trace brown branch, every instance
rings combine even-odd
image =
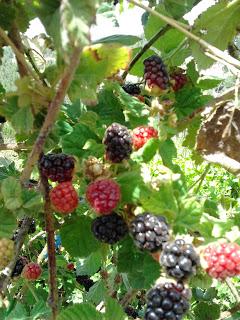
[[[173,19],[155,11],[141,3],[135,0],[126,0],[129,2],[134,4],[150,13],[155,16],[164,21],[171,26],[175,28],[186,35],[189,38],[193,40],[199,44],[203,49],[205,54],[210,53],[211,54],[213,59],[218,58],[215,60],[219,61],[220,58],[222,64],[229,66],[229,64],[230,64],[237,69],[240,69],[240,61],[232,57],[228,54],[226,53],[202,39],[186,29],[184,26],[177,21]]]
[[[2,271],[0,278],[0,294],[4,299],[5,292],[7,288],[8,282],[11,276],[13,270],[15,266],[20,252],[24,242],[24,240],[28,232],[30,226],[32,222],[32,218],[25,218],[18,233],[16,240],[15,253],[14,257],[7,267]]]
[[[55,242],[54,235],[55,237],[54,221],[50,198],[49,195],[49,184],[47,178],[41,176],[41,182],[43,189],[45,201],[44,210],[45,220],[45,224],[47,236],[47,244],[49,276],[49,297],[48,301],[50,306],[52,310],[52,320],[55,320],[57,316],[58,304],[58,299],[57,276],[56,262],[55,247]]]
[[[121,303],[122,307],[126,307],[129,303],[135,296],[137,294],[137,290],[131,289],[123,296],[123,297],[120,302],[120,305]]]
[[[171,29],[171,27],[170,25],[166,25],[166,26],[162,28],[149,40],[135,56],[130,63],[127,69],[128,70],[125,70],[122,76],[122,79],[125,80],[125,79],[127,76],[127,75],[137,62],[148,49],[162,36],[170,29]]]
[[[28,150],[32,148],[32,146],[29,146],[24,143],[8,143],[4,144],[0,144],[0,151],[10,150],[15,151]]]
[[[59,86],[55,95],[52,101],[49,106],[48,112],[42,127],[33,147],[32,151],[29,156],[26,164],[21,176],[21,183],[29,179],[32,171],[42,151],[47,138],[55,122],[62,103],[63,103],[64,99],[73,77],[79,63],[79,59],[81,51],[81,48],[75,48],[70,60],[70,64],[66,67],[60,82]]]

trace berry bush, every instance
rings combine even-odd
[[[239,77],[240,67],[239,16],[240,4],[238,0],[218,1],[202,10],[203,1],[152,0],[148,3],[136,0],[106,1],[39,1],[1,0],[0,8],[0,239],[0,320],[66,320],[132,320],[240,320],[240,266],[240,219],[239,174],[240,170]],[[141,36],[133,36],[129,21],[129,35],[117,31],[124,16],[134,17],[141,11]],[[112,26],[117,33],[103,38],[97,38],[98,30],[107,31],[105,25]],[[199,16],[190,22],[193,12],[199,12]]]

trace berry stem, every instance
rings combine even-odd
[[[123,296],[123,297],[120,302],[120,304],[123,306],[121,307],[126,307],[135,296],[137,294],[137,290],[131,289]]]
[[[166,25],[166,26],[162,28],[151,38],[134,57],[130,63],[128,67],[124,72],[121,78],[125,80],[127,76],[130,71],[134,66],[137,62],[150,47],[162,36],[170,29],[171,29],[171,27],[170,25]]]
[[[45,201],[44,207],[45,221],[45,225],[47,236],[48,261],[49,275],[49,287],[50,285],[49,293],[49,297],[48,301],[50,306],[52,310],[52,320],[55,320],[57,316],[58,306],[58,299],[57,276],[56,264],[55,245],[55,234],[54,223],[53,212],[51,207],[51,203],[49,195],[49,184],[47,178],[41,176],[41,182],[43,189]]]
[[[29,289],[37,303],[39,302],[39,300],[34,289],[32,284],[30,282],[26,280],[25,283],[26,287]]]
[[[226,277],[225,282],[233,295],[235,299],[237,304],[240,304],[240,298],[239,293],[231,279],[232,278],[227,278]]]

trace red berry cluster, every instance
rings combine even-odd
[[[22,273],[22,277],[26,279],[26,280],[33,281],[37,280],[41,275],[42,274],[42,270],[39,264],[32,262],[31,262],[24,266]]]
[[[225,279],[228,277],[232,277],[240,274],[240,246],[235,243],[219,243],[217,244],[212,244],[207,247],[206,248],[203,253],[203,257],[206,263],[206,270],[209,275],[214,278],[221,279]]]
[[[39,171],[42,176],[60,184],[51,189],[50,194],[50,199],[53,206],[56,211],[63,214],[68,214],[72,212],[77,208],[78,204],[78,195],[72,184],[72,180],[73,176],[75,161],[73,157],[63,154],[51,154],[47,155],[44,155],[40,158],[39,163]]]
[[[157,138],[158,136],[158,131],[152,127],[150,126],[140,126],[136,128],[135,128],[132,133],[133,139],[133,145],[136,150],[140,149],[150,138]]]
[[[170,75],[171,83],[172,87],[175,92],[179,90],[183,87],[184,87],[187,82],[188,82],[188,78],[183,69],[179,68],[175,69]]]

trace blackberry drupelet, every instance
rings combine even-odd
[[[113,123],[112,125],[107,128],[103,141],[106,147],[106,159],[114,163],[120,163],[125,159],[129,159],[130,155],[132,151],[132,138],[129,131],[126,127],[122,125],[117,123]]]
[[[124,310],[126,314],[130,317],[134,319],[138,318],[138,311],[134,308],[131,306],[126,306]]]
[[[95,219],[92,223],[92,231],[94,235],[97,239],[101,241],[109,244],[113,244],[117,242],[123,238],[127,233],[128,229],[127,225],[120,215],[115,214],[117,213],[113,213],[111,214],[106,216],[102,216]]]
[[[144,60],[144,78],[146,81],[147,88],[150,93],[155,90],[156,92],[161,91],[159,92],[164,91],[168,89],[169,85],[169,78],[167,70],[161,58],[158,55],[154,55]]]
[[[151,252],[154,252],[162,249],[163,244],[169,240],[169,233],[168,226],[164,217],[160,216],[156,216],[150,213],[146,212],[140,215],[139,215],[131,222],[130,227],[130,232],[132,236],[137,247],[141,249],[145,249]]]
[[[94,285],[94,281],[91,279],[90,278],[88,275],[77,275],[76,277],[76,281],[85,288],[86,291],[88,292],[90,288]]]
[[[165,268],[168,275],[174,278],[179,279],[185,279],[192,275],[196,273],[197,268],[200,263],[199,257],[194,248],[191,244],[186,244],[184,240],[178,239],[171,243],[164,244],[163,250],[160,257],[160,264]]]
[[[74,158],[71,156],[64,154],[60,153],[62,154],[50,154],[44,155],[40,158],[39,163],[39,169],[42,175],[54,182],[62,182],[71,181],[73,173],[75,162]]]
[[[124,91],[131,95],[139,95],[141,92],[141,88],[140,90],[139,84],[136,84],[128,83],[122,86],[122,87]]]
[[[171,283],[167,283],[161,284],[150,290],[147,295],[147,308],[145,314],[145,320],[181,320],[184,315],[188,310],[190,305],[188,301],[190,297],[190,291],[184,287],[182,283]]]
[[[21,275],[23,269],[29,262],[27,258],[28,257],[20,256],[17,260],[16,264],[12,273],[11,277],[17,277],[17,276]]]

